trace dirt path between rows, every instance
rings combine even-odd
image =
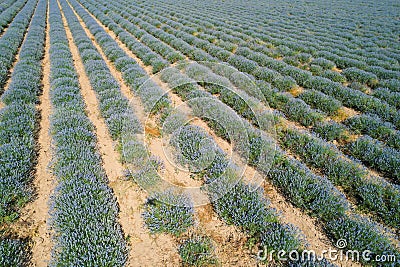
[[[85,73],[84,66],[79,55],[78,49],[74,43],[72,35],[63,14],[63,19],[69,41],[72,54],[79,74],[79,78],[82,89],[82,95],[87,106],[88,116],[95,126],[99,147],[104,164],[104,168],[110,181],[109,185],[113,190],[120,208],[119,221],[130,246],[128,262],[128,266],[170,266],[179,264],[179,256],[175,249],[176,245],[174,240],[169,235],[163,235],[151,236],[145,227],[144,222],[141,216],[142,208],[147,196],[138,186],[131,181],[126,181],[123,176],[124,168],[118,160],[120,155],[114,150],[114,143],[107,131],[107,127],[98,109],[99,105],[95,93],[91,87],[89,79]],[[123,91],[128,94],[130,93],[128,88],[120,83]],[[111,63],[106,61],[109,67]],[[111,74],[115,74],[115,69]],[[121,77],[116,79],[121,81]]]
[[[31,217],[35,221],[37,225],[36,235],[33,238],[34,243],[32,249],[32,261],[36,267],[47,266],[51,255],[51,251],[53,244],[51,238],[52,234],[50,229],[48,228],[49,212],[49,200],[50,196],[54,190],[55,184],[55,178],[51,173],[49,169],[49,165],[52,159],[52,153],[51,144],[52,140],[49,132],[50,128],[50,118],[52,110],[50,100],[50,56],[49,51],[50,47],[49,24],[49,5],[48,3],[47,16],[46,38],[45,47],[45,55],[43,61],[43,93],[40,99],[40,104],[39,108],[41,115],[40,129],[38,142],[40,147],[38,161],[36,176],[34,182],[34,184],[37,189],[37,199],[32,203],[27,205],[28,210],[31,208],[34,212]]]

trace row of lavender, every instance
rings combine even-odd
[[[21,208],[33,198],[34,190],[31,184],[33,177],[35,163],[37,156],[36,152],[37,148],[35,137],[38,127],[37,119],[39,112],[36,106],[42,85],[42,60],[44,53],[47,1],[42,0],[38,1],[29,1],[23,9],[27,13],[19,13],[4,37],[17,39],[7,39],[14,42],[18,49],[18,38],[22,38],[30,20],[32,20],[19,54],[19,60],[15,66],[8,89],[1,99],[5,106],[0,112],[0,200],[0,221],[3,231],[0,243],[0,266],[20,266],[26,264],[29,260],[30,255],[29,251],[28,240],[19,239],[16,233],[8,229],[8,225],[17,219]]]
[[[21,1],[17,1],[10,11],[9,19],[5,23],[12,20],[7,29],[1,37],[0,40],[0,94],[4,93],[4,87],[9,75],[10,68],[11,68],[15,59],[17,53],[23,41],[26,32],[32,17],[37,1],[29,1],[24,5],[25,2]],[[6,10],[2,15],[7,15]],[[22,5],[24,7],[21,9]]]

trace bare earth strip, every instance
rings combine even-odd
[[[83,97],[87,106],[87,110],[89,118],[95,126],[99,147],[107,175],[110,181],[110,186],[116,195],[120,210],[119,217],[119,221],[126,237],[130,242],[131,250],[130,248],[128,266],[175,266],[179,264],[179,256],[174,248],[176,247],[175,241],[169,236],[163,235],[151,236],[148,231],[144,228],[144,223],[141,214],[141,207],[144,203],[147,195],[135,184],[131,181],[127,181],[123,180],[123,176],[124,168],[118,160],[119,156],[115,150],[113,142],[107,131],[107,127],[99,111],[97,98],[95,93],[91,87],[89,79],[85,72],[84,66],[79,55],[78,49],[74,43],[71,32],[68,27],[64,15],[63,20],[66,30],[71,50],[77,70],[79,74],[79,80],[81,85]]]

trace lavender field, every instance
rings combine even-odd
[[[375,1],[365,0],[345,1],[307,0],[251,1],[139,0],[0,0],[0,266],[350,266],[400,266],[400,2],[392,0]]]

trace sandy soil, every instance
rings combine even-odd
[[[196,208],[195,212],[200,221],[197,231],[197,233],[204,234],[210,236],[214,242],[215,251],[216,257],[220,266],[265,266],[260,262],[256,258],[257,251],[248,247],[248,237],[235,226],[230,226],[226,224],[218,218],[216,213],[212,211],[212,206],[209,204]]]
[[[331,70],[339,73],[340,73],[344,70],[337,68],[339,67],[335,67]]]

